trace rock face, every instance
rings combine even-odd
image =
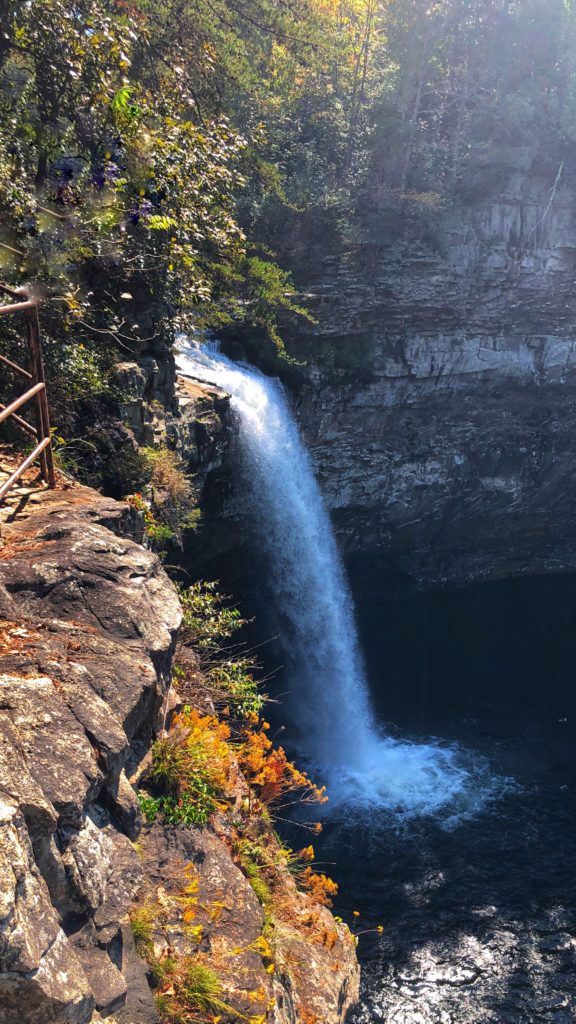
[[[573,470],[572,435],[576,366],[571,344],[560,339],[502,339],[422,336],[406,341],[397,357],[384,355],[371,381],[362,383],[350,378],[325,384],[317,393],[310,390],[301,402],[300,417],[338,533],[347,553],[378,556],[422,583],[461,582],[507,574],[575,568],[576,552],[571,526],[576,509],[576,500],[570,481]]]
[[[274,920],[275,965],[263,956],[264,911],[249,881],[234,861],[231,838],[239,801],[248,800],[248,788],[237,767],[237,800],[205,829],[142,825],[140,806],[126,772],[142,761],[169,714],[167,694],[181,613],[179,597],[156,557],[129,537],[141,538],[141,520],[130,506],[109,500],[84,487],[68,486],[52,492],[36,492],[2,512],[0,543],[0,1024],[159,1024],[155,1003],[148,981],[149,969],[136,951],[128,914],[153,899],[158,909],[160,955],[187,958],[206,951],[220,966],[220,979],[235,1011],[223,1008],[220,1018],[226,1024],[238,1019],[237,1007],[257,1024],[342,1024],[358,993],[359,970],[351,934],[328,910],[298,890],[287,865],[283,876],[282,905]],[[183,899],[193,871],[195,928],[183,912]]]
[[[147,882],[144,899],[162,902],[163,922],[153,930],[153,943],[157,955],[187,955],[191,941],[182,922],[181,891],[183,868],[189,881],[194,879],[194,926],[200,936],[197,952],[210,954],[210,964],[218,964],[218,976],[223,988],[223,1004],[233,1003],[234,1011],[229,1014],[222,1008],[222,1021],[249,1019],[276,1024],[344,1024],[349,1007],[358,999],[359,969],[354,952],[353,937],[345,926],[337,923],[327,909],[316,904],[311,913],[310,900],[298,890],[291,874],[285,871],[283,907],[276,905],[269,921],[248,880],[234,862],[224,838],[207,830],[176,827],[168,829],[155,825],[142,834],[143,861]]]
[[[195,379],[179,375],[176,384],[176,394],[178,402],[179,420],[174,436],[177,449],[186,463],[189,471],[199,483],[204,484],[209,475],[221,467],[231,439],[234,435],[236,429],[230,409],[230,397],[220,389]]]
[[[576,547],[572,526],[576,505],[571,480],[573,472],[574,400],[576,393],[576,202],[569,182],[542,179],[530,166],[529,156],[519,152],[518,167],[505,192],[495,200],[460,211],[445,212],[417,238],[366,240],[344,255],[325,254],[309,301],[319,324],[304,342],[315,366],[297,400],[300,422],[345,550],[399,569],[421,583],[461,582],[504,574],[576,568]]]
[[[131,840],[138,833],[139,807],[122,771],[131,745],[138,737],[150,736],[170,677],[172,652],[181,613],[176,593],[155,556],[124,536],[135,522],[132,510],[78,487],[59,500],[33,504],[30,514],[3,526],[0,556],[0,867],[0,1022],[85,1024],[98,1011],[108,1015],[125,1000],[122,922],[141,883],[141,868]]]
[[[220,464],[227,441],[228,431],[233,429],[229,414],[229,400],[226,394],[207,384],[176,374],[173,354],[165,353],[155,358],[151,356],[141,357],[138,361],[118,363],[115,368],[116,382],[123,396],[120,408],[122,420],[132,431],[138,443],[151,445],[168,441],[188,465],[190,472],[203,478]]]
[[[219,473],[225,461],[228,450],[237,430],[230,408],[229,396],[217,388],[198,380],[175,374],[173,354],[165,353],[164,358],[142,357],[138,362],[122,363],[116,367],[117,383],[124,397],[120,410],[130,436],[140,445],[167,445],[176,451],[192,481],[204,523],[212,525],[228,487],[226,476]],[[205,535],[199,548],[191,536],[189,546],[192,557],[198,557],[207,544]],[[120,472],[125,461],[120,455]]]

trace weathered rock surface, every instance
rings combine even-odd
[[[230,410],[230,396],[221,389],[189,377],[178,375],[176,385],[179,413],[178,427],[174,431],[174,440],[190,472],[203,483],[211,472],[221,467],[231,437],[236,429]]]
[[[137,955],[128,914],[152,898],[161,908],[161,928],[155,940],[161,952],[188,957],[207,951],[235,1012],[222,1011],[222,1022],[252,1018],[274,1024],[341,1024],[358,993],[358,968],[351,934],[324,908],[299,891],[287,867],[284,872],[281,905],[274,915],[274,966],[263,953],[264,912],[247,878],[234,861],[231,840],[234,810],[220,813],[213,830],[148,826],[135,847],[142,825],[140,807],[125,772],[148,750],[156,730],[164,724],[175,639],[181,615],[177,594],[156,557],[129,538],[130,532],[140,537],[141,524],[130,507],[103,498],[86,488],[70,487],[53,492],[37,491],[2,512],[0,547],[0,1024],[158,1024],[146,963]],[[190,870],[198,880],[194,927],[201,926],[201,940],[183,916],[183,890]],[[246,783],[236,768],[232,805],[246,798]]]
[[[209,952],[211,965],[217,965],[225,1004],[233,1004],[234,1012],[221,1011],[223,1022],[234,1021],[238,1016],[263,1018],[272,1024],[341,1024],[358,996],[359,973],[352,936],[346,927],[336,923],[329,910],[314,903],[311,911],[311,899],[299,891],[287,869],[283,881],[283,898],[277,900],[265,930],[265,914],[248,880],[233,861],[227,844],[217,835],[205,830],[153,826],[145,831],[142,841],[148,900],[162,903],[162,925],[154,928],[153,941],[157,956],[189,953],[191,946],[200,953]],[[198,930],[199,940],[194,943],[182,922],[181,892],[184,880],[194,880],[195,897],[189,902],[194,928]]]
[[[177,375],[177,392],[180,414],[173,440],[195,482],[201,514],[202,529],[200,533],[188,530],[181,558],[183,563],[195,572],[201,571],[208,579],[219,575],[219,568],[213,567],[220,555],[238,548],[245,541],[245,530],[241,518],[230,517],[228,506],[236,484],[238,423],[230,405],[230,396],[220,389],[192,377]]]
[[[284,255],[318,324],[286,321],[282,333],[309,365],[293,393],[294,406],[344,552],[351,560],[364,559],[371,569],[400,571],[421,585],[458,584],[505,575],[576,570],[573,438],[576,428],[576,199],[570,181],[543,178],[528,149],[522,149],[502,194],[458,208],[431,212],[416,224],[403,220],[403,234],[359,228],[355,242],[327,249],[322,238],[303,242],[297,231],[287,239]],[[235,462],[232,425],[225,457],[208,472],[206,518],[211,550],[217,558],[234,551],[236,559],[251,532],[244,521],[242,487],[234,488]],[[268,372],[281,372],[280,364],[267,363]]]
[[[367,384],[349,378],[306,393],[300,408],[300,417],[322,487],[345,550],[350,554],[375,555],[422,582],[462,582],[515,573],[575,569],[576,553],[571,524],[576,512],[576,498],[570,483],[573,472],[572,416],[576,389],[576,364],[570,343],[557,339],[515,340],[445,337],[412,339],[404,344],[398,357],[388,356]]]
[[[132,510],[79,487],[64,493],[40,494],[18,515],[10,514],[2,529],[0,560],[0,833],[0,1024],[86,1023],[97,1010],[107,1015],[124,1002],[127,982],[122,971],[122,925],[141,882],[141,868],[130,839],[136,834],[139,813],[122,770],[134,737],[151,732],[169,679],[173,646],[180,619],[178,597],[155,556],[124,535],[139,532]]]
[[[115,368],[116,379],[123,396],[120,406],[121,416],[140,444],[169,443],[179,454],[200,486],[211,471],[219,466],[228,441],[228,432],[233,429],[229,411],[229,395],[207,384],[176,374],[173,354],[164,353],[156,358],[143,355],[138,361],[118,363]]]

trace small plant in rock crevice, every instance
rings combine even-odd
[[[148,966],[159,1017],[162,1024],[217,1024],[221,1021],[239,1020],[246,1024],[265,1024],[266,1015],[259,1012],[250,1013],[242,1012],[228,1002],[222,978],[231,975],[231,961],[247,952],[246,946],[224,952],[206,951],[201,946],[206,928],[219,919],[223,904],[217,900],[201,898],[199,873],[194,863],[180,864],[176,861],[169,878],[160,887],[150,889],[141,905],[134,908],[131,914],[131,924],[138,951]],[[269,994],[261,985],[247,990],[248,1002],[261,1007],[269,1001]],[[271,952],[267,941],[261,938],[251,944],[250,950],[260,955],[264,964],[270,964]],[[173,937],[178,934],[183,935],[196,946],[195,952],[177,952]]]
[[[247,622],[241,616],[238,609],[227,606],[225,597],[218,591],[218,584],[213,581],[198,581],[187,587],[178,587],[183,617],[181,628],[181,638],[183,642],[192,645],[208,656],[212,656],[222,650],[224,642],[229,640]]]
[[[175,537],[172,528],[158,519],[153,510],[150,504],[141,493],[137,492],[126,497],[126,501],[141,513],[143,517],[145,535],[153,548],[157,550],[161,549]]]
[[[196,501],[196,495],[192,480],[185,470],[181,460],[175,452],[163,445],[156,448],[145,447],[139,448],[139,455],[143,463],[145,478],[149,481],[142,491],[126,496],[127,501],[143,514],[145,531],[151,546],[157,551],[162,551],[170,542],[181,547],[184,530],[197,528],[200,516]]]
[[[188,706],[175,720],[167,736],[157,741],[152,748],[152,763],[147,776],[151,785],[160,789],[159,795],[144,796],[140,803],[149,821],[161,813],[168,824],[182,823],[189,826],[205,824],[212,813],[226,806],[227,781],[232,761],[232,753],[227,744],[230,734],[228,726],[211,715],[203,716]]]
[[[237,609],[228,605],[224,596],[219,593],[215,582],[200,581],[179,590],[183,615],[178,652],[180,671],[177,688],[185,695],[188,691],[186,673],[190,676],[190,683],[196,699],[202,695],[210,705],[222,711],[227,709],[231,719],[246,719],[262,711],[266,698],[256,678],[257,663],[255,658],[243,651],[241,646],[231,646],[230,642],[237,631],[247,624]],[[194,651],[194,658],[189,657],[191,647]]]
[[[150,952],[153,946],[152,939],[152,935],[156,917],[156,913],[154,908],[151,904],[145,903],[141,905],[133,908],[130,918],[133,936],[139,955],[145,958]]]

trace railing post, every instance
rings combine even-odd
[[[0,305],[0,315],[12,313],[26,313],[27,339],[31,373],[5,356],[0,354],[0,362],[26,378],[31,386],[22,394],[7,405],[0,403],[0,424],[11,416],[24,432],[34,437],[37,443],[34,449],[22,463],[0,487],[0,502],[35,459],[39,457],[42,480],[53,488],[56,484],[51,438],[49,412],[46,390],[40,332],[40,325],[37,299],[28,295],[27,289],[21,288],[14,290],[0,283],[0,293],[4,293],[17,300],[8,305]],[[16,412],[31,399],[35,399],[36,429]]]
[[[28,342],[33,379],[35,383],[45,383],[45,379],[40,336],[40,328],[37,303],[26,312]],[[49,414],[46,390],[44,386],[36,395],[36,420],[39,441],[51,437]],[[42,477],[51,487],[55,487],[55,475],[52,448],[49,444],[40,454],[40,458]]]

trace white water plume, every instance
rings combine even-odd
[[[427,743],[400,742],[381,733],[373,717],[354,618],[353,607],[332,527],[307,453],[280,383],[251,368],[232,362],[214,350],[184,346],[177,361],[182,372],[216,385],[229,393],[240,424],[240,443],[251,492],[247,500],[259,544],[265,548],[270,566],[270,591],[283,624],[283,646],[288,653],[287,672],[291,700],[295,707],[305,758],[318,768],[328,789],[331,806],[345,804],[388,811],[404,818],[424,814],[434,814],[450,806],[462,810],[475,799],[467,792],[471,774],[454,750]]]

